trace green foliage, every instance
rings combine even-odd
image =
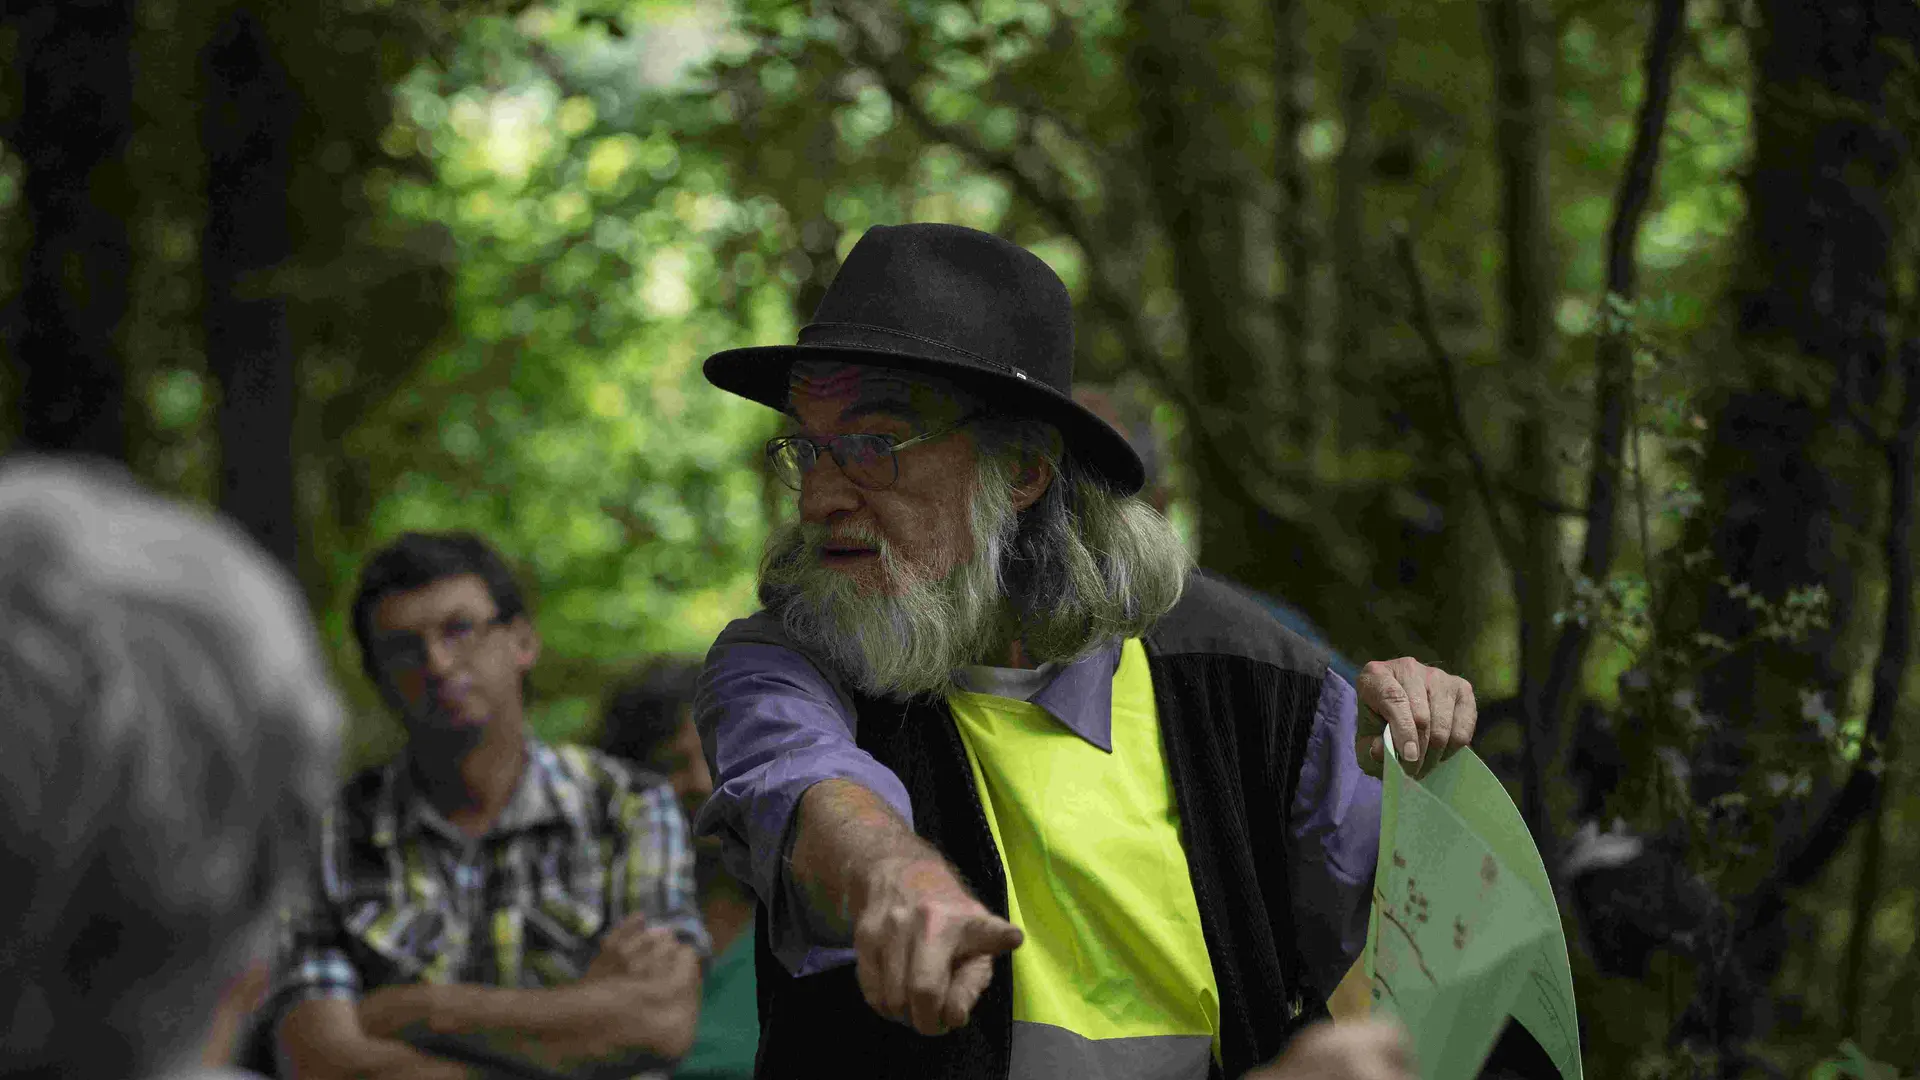
[[[368,518],[362,550],[406,529],[470,528],[490,538],[519,566],[532,592],[547,652],[535,675],[535,728],[550,737],[590,737],[600,689],[626,665],[653,652],[701,652],[726,621],[752,609],[752,577],[768,514],[765,482],[754,462],[775,418],[767,410],[710,390],[697,370],[703,357],[748,335],[773,340],[792,334],[765,207],[733,197],[713,159],[675,136],[704,123],[702,106],[637,84],[628,73],[654,41],[646,11],[627,17],[625,40],[583,30],[574,21],[550,11],[515,22],[481,19],[465,24],[439,67],[418,68],[398,86],[395,120],[380,140],[392,153],[421,160],[415,176],[394,178],[385,195],[397,220],[444,233],[452,249],[452,324],[442,344],[412,378],[343,433],[341,451],[370,465],[368,482],[383,495]],[[347,596],[360,551],[342,551],[334,562],[336,604]]]
[[[1841,1043],[1839,1056],[1823,1062],[1810,1074],[1810,1080],[1903,1080],[1903,1073],[1893,1065],[1877,1062],[1871,1059],[1852,1040]]]

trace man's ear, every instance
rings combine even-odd
[[[1027,510],[1046,493],[1054,478],[1053,468],[1047,458],[1037,453],[1026,455],[1015,478],[1010,494],[1013,507],[1016,512]]]
[[[540,655],[542,644],[539,634],[525,614],[520,614],[513,619],[508,628],[512,636],[513,652],[517,668],[524,673],[532,668]]]

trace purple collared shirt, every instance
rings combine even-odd
[[[911,824],[913,810],[898,778],[854,743],[852,703],[838,683],[788,641],[777,621],[763,612],[729,625],[709,652],[696,703],[698,725],[714,770],[715,790],[698,817],[696,831],[723,839],[726,864],[769,906],[773,952],[792,973],[802,976],[852,961],[853,951],[812,924],[783,870],[793,815],[805,790],[824,779],[842,779],[867,787]],[[1352,685],[1328,669],[1299,778],[1287,851],[1298,946],[1318,993],[1328,995],[1358,956],[1364,941],[1377,853],[1381,800],[1380,782],[1361,773],[1353,750],[1358,700]],[[1117,644],[1063,668],[1030,701],[1092,744],[1111,753],[1111,683],[1121,653]]]

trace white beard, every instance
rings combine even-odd
[[[848,576],[820,565],[826,527],[796,522],[777,529],[769,539],[759,581],[760,599],[797,645],[823,658],[868,696],[902,698],[946,691],[956,667],[984,661],[1006,646],[1009,634],[999,564],[1016,517],[1003,486],[989,480],[977,490],[971,509],[974,550],[942,578],[934,579],[906,563],[872,531],[839,531],[837,538],[872,545],[878,552],[886,587],[866,590]]]

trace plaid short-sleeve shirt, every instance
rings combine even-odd
[[[583,976],[603,935],[628,914],[643,913],[651,926],[668,926],[706,957],[711,947],[697,910],[687,823],[670,787],[663,780],[589,748],[549,746],[529,738],[526,770],[509,804],[486,835],[472,839],[447,822],[412,786],[404,757],[355,776],[323,822],[318,859],[309,889],[286,917],[270,1001],[276,1015],[307,999],[357,999],[381,986],[413,983],[469,983],[533,989],[565,985]]]

